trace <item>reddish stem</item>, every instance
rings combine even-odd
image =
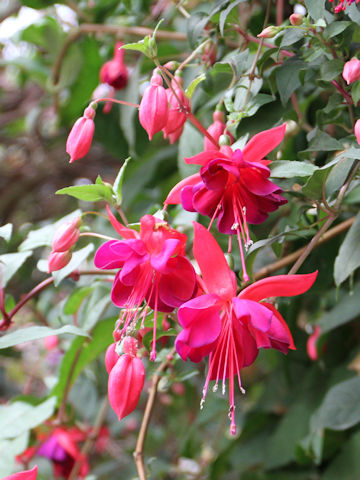
[[[339,92],[346,100],[349,105],[353,105],[353,100],[351,96],[334,80],[331,81],[331,82]]]
[[[220,147],[218,143],[216,141],[196,118],[193,113],[189,113],[187,116],[188,120],[202,133],[215,145],[218,150]]]

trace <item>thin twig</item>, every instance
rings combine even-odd
[[[157,389],[159,382],[161,378],[161,373],[165,371],[169,365],[170,359],[165,359],[159,366],[156,370],[152,378],[151,387],[150,387],[148,399],[146,404],[143,418],[136,444],[135,450],[133,453],[138,473],[140,480],[146,480],[146,474],[144,460],[143,456],[144,446],[145,441],[148,428],[156,397],[157,393]],[[170,353],[170,357],[175,354],[175,348],[173,348]]]

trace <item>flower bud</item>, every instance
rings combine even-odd
[[[214,138],[216,142],[219,142],[220,138],[224,133],[226,127],[226,123],[224,121],[225,117],[222,111],[216,110],[213,115],[214,122],[209,126],[207,130],[210,135]],[[204,150],[206,151],[217,150],[216,146],[206,136],[204,139]],[[228,133],[230,144],[233,143],[234,139],[230,133]]]
[[[290,15],[289,20],[292,26],[298,26],[302,24],[303,22],[303,15],[302,15],[298,13],[292,13],[294,14]]]
[[[116,343],[112,343],[107,349],[105,355],[105,366],[108,374],[109,374],[119,358],[119,356],[117,352],[116,351]]]
[[[180,87],[182,83],[182,81],[178,76],[177,80],[178,84],[173,79],[172,84],[172,89],[166,89],[167,99],[169,107],[167,121],[166,126],[162,130],[164,134],[164,138],[168,138],[169,134],[173,133],[181,128],[184,124],[186,120],[186,115],[185,111],[189,111],[190,109],[189,102],[185,95]]]
[[[1,480],[36,480],[37,476],[37,465],[36,465],[30,470],[19,472],[5,477]]]
[[[356,137],[358,143],[360,146],[360,119],[358,119],[355,124],[354,129],[354,133]]]
[[[134,337],[128,336],[126,337],[125,337],[122,343],[122,347],[123,353],[132,356],[136,356],[137,348],[137,344],[138,344],[137,340]]]
[[[145,91],[139,107],[139,120],[144,129],[146,130],[149,136],[149,140],[151,140],[154,134],[162,130],[166,126],[168,114],[168,102],[166,90],[162,85],[162,79],[160,75],[155,72],[152,76],[150,84]]]
[[[306,347],[308,356],[311,360],[315,361],[318,359],[317,342],[318,339],[321,335],[321,329],[319,325],[316,325],[313,332],[309,337],[307,341]]]
[[[54,252],[65,252],[69,250],[77,241],[79,237],[80,233],[79,228],[82,222],[80,217],[77,217],[70,222],[62,224],[60,226],[56,231],[53,239],[52,248]]]
[[[261,33],[257,35],[257,37],[262,38],[272,38],[276,36],[276,34],[281,30],[277,27],[273,26],[268,26],[270,27],[266,27]]]
[[[63,268],[70,262],[72,255],[70,251],[62,252],[56,252],[52,251],[48,259],[48,273],[50,273],[59,270]]]
[[[135,356],[124,354],[118,360],[110,372],[108,383],[108,395],[110,404],[120,420],[131,413],[137,406],[144,383],[145,377],[145,369],[141,360]]]
[[[54,335],[50,335],[50,336],[44,338],[44,345],[46,349],[50,351],[55,349],[58,345],[59,344],[59,340],[58,336]]]
[[[348,85],[360,79],[360,61],[356,58],[352,58],[350,61],[346,62],[344,66],[342,75]]]
[[[105,63],[102,67],[100,71],[100,79],[101,83],[106,83],[114,88],[114,89],[119,90],[125,88],[128,82],[128,71],[126,65],[124,61],[124,55],[125,51],[121,48],[123,44],[122,42],[117,42],[115,46],[113,59]]]
[[[93,136],[95,128],[95,125],[93,120],[95,115],[95,110],[91,107],[87,107],[84,112],[84,115],[76,121],[71,130],[67,140],[66,147],[66,151],[70,156],[70,164],[76,160],[85,156],[88,152],[91,146]]]

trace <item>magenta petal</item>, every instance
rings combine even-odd
[[[130,295],[131,297],[135,286],[128,286],[123,284],[120,279],[120,272],[118,272],[113,283],[111,294],[111,298],[113,303],[119,307],[123,307],[129,303]],[[136,296],[134,302],[134,304],[143,302],[143,298]]]
[[[159,284],[159,295],[162,301],[166,304],[173,307],[178,307],[189,300],[193,295],[197,285],[196,280],[196,275],[193,267],[189,261],[184,257],[178,255],[175,269],[167,275],[162,275]]]
[[[184,328],[191,328],[194,322],[196,322],[197,314],[202,315],[205,310],[205,312],[209,311],[214,310],[220,311],[221,307],[221,300],[218,295],[212,294],[205,294],[190,300],[181,306],[178,311],[178,318],[180,325]]]
[[[37,474],[37,465],[36,465],[30,470],[22,471],[5,477],[1,480],[36,480]]]
[[[169,273],[168,263],[171,258],[175,253],[181,241],[177,239],[168,239],[163,242],[161,253],[157,254],[151,255],[150,260],[151,266],[157,271],[161,273]]]
[[[206,165],[209,161],[220,158],[227,158],[225,155],[218,151],[204,151],[192,157],[184,158],[185,163],[190,164]]]
[[[252,326],[259,330],[263,332],[267,332],[270,327],[273,314],[269,309],[257,302],[249,300],[234,298],[233,303],[234,309],[236,316],[239,320],[243,317],[252,324]]]
[[[212,351],[216,343],[216,342],[211,344],[196,348],[189,347],[188,342],[189,334],[189,330],[185,329],[178,335],[175,341],[175,346],[177,351],[181,358],[185,361],[189,358],[193,363],[198,363]]]
[[[122,269],[119,273],[120,273],[119,277],[121,281],[124,285],[130,286],[134,285],[139,275],[139,266],[144,263],[143,257],[133,254],[130,258],[126,260]]]
[[[205,188],[201,188],[196,192],[194,194],[192,200],[194,207],[200,214],[209,216],[211,217],[215,211],[218,205],[221,200],[223,194],[223,190],[208,190]],[[185,209],[184,202],[183,204]]]
[[[95,255],[94,260],[94,264],[97,268],[106,269],[121,268],[124,262],[122,259],[117,257],[114,253],[113,248],[112,250],[113,245],[120,242],[117,240],[111,240],[100,246]]]
[[[197,173],[180,181],[177,185],[175,185],[168,195],[164,203],[165,205],[170,204],[180,204],[181,202],[181,193],[182,189],[186,186],[192,186],[198,183],[201,181],[201,177],[200,177],[199,173]]]
[[[266,155],[281,143],[283,139],[285,134],[286,124],[261,132],[255,135],[246,145],[243,150],[244,160],[254,162],[264,159]]]
[[[137,231],[128,228],[122,225],[116,218],[112,213],[108,205],[106,207],[109,219],[114,229],[123,237],[127,239],[134,238],[138,238],[139,235]]]

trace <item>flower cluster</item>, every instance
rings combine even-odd
[[[48,272],[50,273],[64,268],[70,261],[72,256],[71,249],[79,239],[80,233],[79,229],[82,223],[81,217],[77,217],[70,222],[62,224],[55,233],[52,244],[52,250],[48,259]]]

